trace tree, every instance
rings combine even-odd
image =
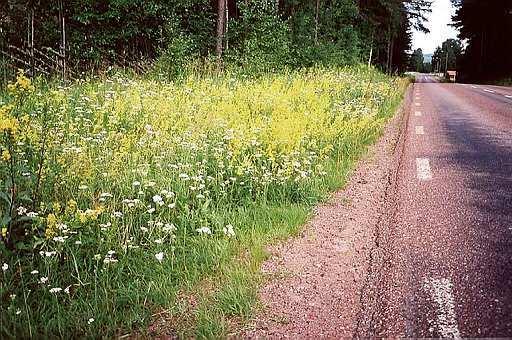
[[[226,23],[226,0],[218,0],[217,18],[216,41],[216,54],[219,59],[222,55],[224,38]]]
[[[456,70],[460,61],[462,53],[463,48],[460,40],[454,39],[448,39],[444,41],[440,47],[437,47],[432,57],[432,65],[435,71],[439,73],[444,73],[449,70]]]
[[[460,68],[463,73],[467,78],[480,79],[489,79],[506,77],[512,75],[512,66],[510,52],[512,49],[512,14],[512,1],[508,0],[478,1],[472,0],[452,0],[452,2],[457,8],[456,13],[453,19],[456,27],[460,30],[459,38],[467,41],[467,45]]]
[[[424,59],[422,50],[423,49],[419,48],[412,53],[410,60],[410,64],[409,69],[412,71],[418,72],[422,72],[423,70]]]

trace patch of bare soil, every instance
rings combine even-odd
[[[272,257],[262,265],[262,271],[269,279],[259,292],[263,307],[251,324],[233,335],[237,337],[260,338],[277,338],[350,337],[357,336],[358,324],[366,322],[361,318],[361,307],[368,302],[364,292],[368,283],[368,270],[371,266],[379,226],[383,221],[393,184],[393,174],[397,171],[399,150],[403,134],[405,105],[396,116],[388,124],[383,135],[360,162],[345,188],[335,194],[325,203],[317,207],[313,218],[307,225],[299,237],[269,249]]]

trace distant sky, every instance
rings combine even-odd
[[[434,0],[432,6],[432,12],[427,16],[428,22],[424,24],[431,32],[427,34],[415,31],[413,33],[413,50],[420,48],[422,49],[424,54],[433,53],[437,46],[440,46],[443,41],[450,38],[456,38],[458,33],[456,29],[448,25],[452,22],[451,18],[455,10],[451,4],[450,0]]]

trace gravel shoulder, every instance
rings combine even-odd
[[[281,338],[344,337],[363,336],[374,333],[371,329],[378,328],[371,312],[382,299],[377,299],[378,287],[384,279],[382,273],[389,261],[386,257],[390,252],[381,246],[392,247],[392,242],[388,238],[395,208],[396,178],[399,170],[411,97],[410,87],[402,104],[394,118],[390,120],[381,138],[371,147],[356,168],[345,188],[333,194],[330,199],[316,208],[313,218],[305,227],[300,236],[268,249],[272,255],[262,266],[261,270],[269,278],[258,292],[263,306],[249,326],[235,336],[254,338]]]

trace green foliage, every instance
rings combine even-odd
[[[512,48],[512,13],[512,2],[508,0],[480,1],[464,0],[451,0],[457,9],[454,19],[455,25],[460,31],[459,38],[466,41],[467,46],[458,66],[461,76],[467,79],[478,80],[491,80],[512,76],[512,66],[510,52]]]
[[[201,0],[178,0],[170,2],[159,0],[85,0],[27,2],[23,0],[9,0],[3,7],[0,23],[1,33],[8,44],[23,49],[31,45],[28,21],[34,20],[34,47],[39,50],[52,49],[49,57],[65,59],[71,71],[103,70],[113,65],[135,69],[138,63],[158,60],[156,73],[167,73],[167,77],[182,77],[187,64],[200,60],[210,60],[216,48],[217,1]],[[370,50],[373,50],[373,64],[390,72],[403,71],[407,65],[407,51],[410,45],[410,27],[422,28],[423,13],[428,11],[429,2],[425,0],[317,0],[280,0],[277,8],[275,0],[227,0],[228,22],[220,24],[223,33],[220,37],[224,58],[223,63],[227,68],[240,67],[247,73],[281,69],[285,67],[306,67],[314,65],[346,65],[368,60]],[[26,60],[19,67],[30,65],[32,61],[25,55]],[[14,64],[18,64],[19,59],[12,59]],[[46,58],[38,54],[38,58]]]
[[[444,73],[448,70],[456,70],[457,66],[461,59],[463,49],[460,40],[452,39],[448,39],[443,42],[441,47],[437,47],[432,57],[432,65],[436,71],[440,73]]]
[[[273,71],[281,69],[289,64],[289,57],[291,45],[289,25],[277,15],[275,7],[275,1],[271,0],[252,0],[245,3],[240,4],[240,18],[237,20],[232,20],[227,39],[230,48],[226,51],[226,61],[231,64],[240,66],[249,73],[264,71]]]
[[[424,59],[422,49],[416,49],[412,54],[410,60],[410,65],[409,70],[412,71],[419,72],[423,72],[424,66]]]

